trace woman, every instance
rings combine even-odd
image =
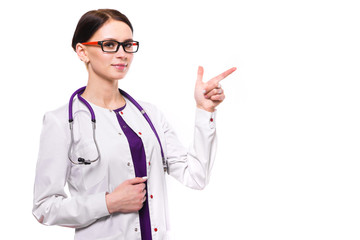
[[[36,173],[33,214],[40,223],[47,225],[58,225],[76,228],[75,239],[81,240],[102,239],[167,239],[169,231],[167,201],[164,167],[169,174],[190,188],[203,189],[209,181],[209,175],[214,160],[216,145],[215,122],[215,107],[224,100],[224,92],[218,83],[237,68],[230,69],[206,83],[202,81],[203,69],[199,67],[195,90],[195,97],[197,108],[194,141],[188,151],[180,144],[174,132],[161,113],[154,106],[144,102],[134,103],[126,93],[118,89],[118,80],[123,79],[128,71],[135,53],[138,49],[139,43],[133,40],[133,28],[126,16],[115,10],[102,9],[88,12],[81,17],[74,34],[72,45],[78,56],[86,65],[88,72],[88,82],[86,88],[74,93],[74,99],[67,105],[45,114]],[[97,123],[94,138],[90,122],[90,118]],[[67,196],[63,189],[67,183],[72,197]],[[68,114],[72,115],[70,119],[72,131],[69,131]],[[144,109],[140,111],[136,105],[140,105]],[[145,115],[151,120],[151,125],[148,121]],[[94,113],[89,112],[90,107]]]

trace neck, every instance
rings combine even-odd
[[[118,81],[100,80],[95,81],[89,78],[87,86],[82,96],[84,98],[88,101],[98,106],[109,109],[116,109],[121,107],[125,105],[125,100],[118,90]]]

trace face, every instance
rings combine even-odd
[[[78,44],[77,48],[77,52],[81,60],[88,62],[88,69],[90,78],[99,78],[104,80],[108,80],[112,81],[117,80],[124,78],[131,64],[133,57],[133,53],[126,53],[121,45],[117,53],[111,53],[103,52],[100,45],[95,46]],[[132,32],[129,26],[123,22],[114,20],[110,20],[101,27],[95,33],[89,40],[89,42],[97,41],[110,40],[115,40],[119,42],[124,42],[132,39]]]

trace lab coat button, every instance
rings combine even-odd
[[[123,114],[122,110],[120,113],[123,115]]]
[[[137,228],[134,229],[136,233],[138,230],[138,228]]]
[[[139,131],[139,135],[142,135],[141,131],[140,133]]]
[[[215,118],[214,117],[216,116],[211,116],[209,120],[209,124],[211,129],[214,129],[215,127]]]
[[[153,195],[150,195],[150,198],[153,199]]]
[[[159,230],[156,228],[154,228],[154,231],[157,232]]]
[[[127,164],[127,166],[130,166],[131,165],[129,161]]]

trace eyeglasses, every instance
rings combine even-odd
[[[139,42],[137,41],[132,41],[120,42],[113,40],[104,40],[106,41],[89,42],[81,43],[84,45],[100,45],[102,49],[103,52],[107,52],[112,53],[116,52],[119,50],[120,46],[122,46],[124,51],[128,53],[134,53],[138,51],[139,46]]]

